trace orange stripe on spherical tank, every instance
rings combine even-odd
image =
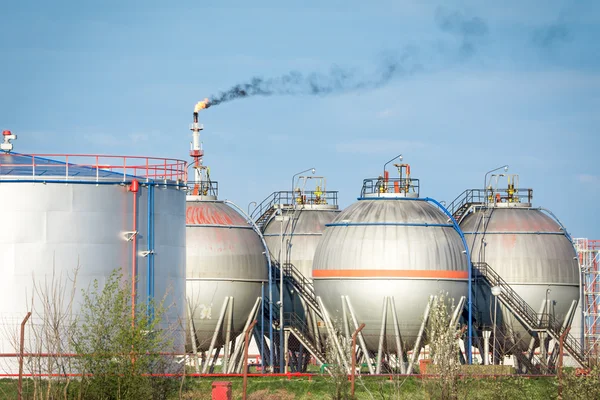
[[[405,278],[428,279],[468,279],[468,271],[441,270],[385,270],[381,269],[373,270],[367,270],[363,269],[355,270],[343,269],[345,270],[313,270],[313,278]]]

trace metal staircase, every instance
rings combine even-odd
[[[326,364],[326,358],[324,350],[317,347],[314,339],[311,335],[310,330],[303,320],[295,313],[284,313],[284,330],[289,331],[319,363]]]
[[[250,215],[251,219],[255,221],[260,230],[262,231],[277,209],[285,207],[293,207],[293,193],[291,192],[279,191],[281,192],[274,192],[265,199],[259,204],[255,208]]]
[[[558,343],[561,336],[565,333],[566,327],[559,323],[552,314],[545,313],[540,320],[538,314],[512,289],[510,285],[503,280],[487,263],[481,262],[472,263],[473,266],[474,278],[482,277],[490,287],[497,286],[503,288],[498,298],[519,320],[528,329],[535,332],[546,332]],[[573,336],[566,334],[563,340],[563,347],[583,368],[587,365],[584,358],[582,348]],[[516,355],[519,360],[523,362],[519,355]],[[523,363],[527,366],[527,362]]]
[[[309,280],[291,263],[285,263],[283,267],[284,278],[290,283],[305,302],[305,303],[311,307],[320,318],[323,318],[315,295],[313,283]]]
[[[460,223],[461,220],[472,206],[477,204],[481,204],[485,202],[485,190],[481,189],[468,189],[459,195],[447,208],[448,210],[457,222]]]

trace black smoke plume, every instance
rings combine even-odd
[[[253,77],[247,82],[236,85],[229,89],[209,98],[209,106],[214,106],[226,102],[247,97],[260,96],[287,95],[325,95],[350,91],[374,89],[384,86],[397,77],[410,75],[420,70],[421,66],[414,48],[407,48],[399,55],[387,55],[383,57],[376,71],[369,76],[357,73],[352,70],[337,66],[333,66],[328,73],[318,73],[314,72],[306,75],[297,71],[293,71],[278,77],[269,78]]]
[[[395,53],[389,53],[382,57],[375,72],[365,75],[350,69],[334,66],[326,73],[315,73],[305,74],[295,71],[276,77],[269,78],[253,77],[246,82],[238,84],[209,98],[208,107],[238,99],[257,96],[290,95],[326,95],[351,91],[381,88],[397,78],[411,75],[424,69],[419,59],[419,49],[414,47],[405,47],[402,51]],[[438,7],[435,18],[438,26],[443,31],[457,36],[461,42],[459,52],[463,55],[470,55],[474,54],[477,39],[487,34],[487,25],[480,17],[467,17],[459,12],[450,12]]]
[[[541,27],[535,30],[532,36],[532,40],[534,44],[543,48],[548,48],[553,47],[559,43],[568,41],[570,37],[568,28],[566,24],[561,22],[556,22],[543,27]]]
[[[476,51],[477,44],[488,32],[488,27],[486,22],[481,18],[476,16],[468,17],[458,11],[450,11],[442,7],[438,7],[435,14],[435,20],[439,28],[444,32],[455,35],[460,42],[460,46],[459,50],[461,55],[466,57],[472,56]]]

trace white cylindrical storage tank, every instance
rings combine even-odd
[[[231,341],[241,333],[253,307],[261,294],[262,287],[268,280],[266,249],[259,235],[248,221],[228,204],[216,198],[216,182],[203,182],[212,186],[211,195],[188,195],[186,215],[187,257],[187,295],[192,317],[193,328],[196,338],[197,349],[204,351],[209,349],[221,315],[221,311],[225,311],[214,344],[218,348],[226,343],[227,335]],[[224,303],[230,310],[224,309]]]
[[[360,199],[340,213],[333,222],[327,225],[315,254],[313,265],[313,275],[315,291],[321,298],[333,321],[341,321],[349,311],[340,298],[345,295],[351,302],[358,323],[365,323],[364,337],[368,351],[373,353],[377,352],[380,339],[385,298],[393,296],[404,349],[411,350],[419,331],[430,296],[435,296],[441,292],[448,293],[448,297],[458,301],[460,297],[468,295],[468,263],[463,242],[459,233],[441,206],[428,199],[419,198],[419,181],[411,178],[406,164],[398,164],[400,171],[407,169],[406,177],[391,179],[365,179]],[[395,349],[394,322],[391,311],[388,307],[385,320],[385,339],[390,347]]]
[[[78,268],[72,313],[76,316],[81,299],[81,291],[88,288],[96,278],[101,286],[114,270],[120,270],[126,278],[138,281],[135,289],[137,302],[145,302],[151,296],[159,303],[162,299],[168,309],[162,323],[172,329],[175,348],[164,350],[182,353],[185,339],[185,185],[186,165],[185,161],[139,157],[101,156],[0,154],[0,195],[4,209],[0,234],[0,264],[2,275],[0,282],[0,316],[4,330],[0,335],[0,353],[15,353],[15,339],[21,322],[32,306],[32,298],[40,295],[33,286],[44,287],[54,279],[60,280],[65,290],[71,290],[66,279],[73,279],[74,271]],[[28,324],[39,323],[41,305],[35,300],[36,309]],[[14,373],[16,360],[5,359],[4,367]],[[25,345],[33,345],[29,337]]]

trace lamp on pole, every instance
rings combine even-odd
[[[246,214],[250,215],[250,209],[251,205],[254,205],[255,209],[257,205],[257,202],[256,201],[252,201],[248,204],[247,211],[248,209],[248,213]]]
[[[284,372],[286,356],[284,353],[288,349],[285,349],[284,336],[284,281],[283,277],[284,273],[284,231],[283,227],[284,219],[284,214],[280,204],[279,214],[281,219],[280,223],[280,248],[279,257],[280,279],[280,299],[279,299],[280,315],[280,373]],[[310,171],[313,175],[316,171],[316,168],[309,168],[293,175],[292,180],[291,195],[292,205],[294,209],[296,203],[294,199],[294,186],[295,178],[299,175]],[[288,250],[286,249],[286,255]],[[290,236],[291,238],[291,231]]]
[[[314,168],[311,168],[307,169],[298,173],[294,174],[292,178],[292,188],[291,186],[292,194],[292,200],[294,200],[294,184],[296,176],[297,176],[303,173],[311,171],[310,172],[314,175],[316,171],[316,169]],[[293,202],[294,204],[296,203],[294,202]]]
[[[386,166],[391,162],[395,160],[397,157],[401,162],[403,159],[403,158],[402,154],[398,154],[400,155],[396,156],[390,160],[385,163],[383,168],[384,174],[385,175]]]
[[[503,168],[506,173],[508,171],[509,165],[505,165],[498,167],[487,172],[486,173],[484,177],[484,199],[487,198],[487,176],[491,173],[499,170]]]
[[[494,297],[494,310],[493,331],[493,335],[492,358],[492,364],[495,365],[496,361],[496,344],[497,338],[496,334],[497,316],[497,298],[503,291],[502,287],[498,286],[493,286],[491,289],[492,294]]]

